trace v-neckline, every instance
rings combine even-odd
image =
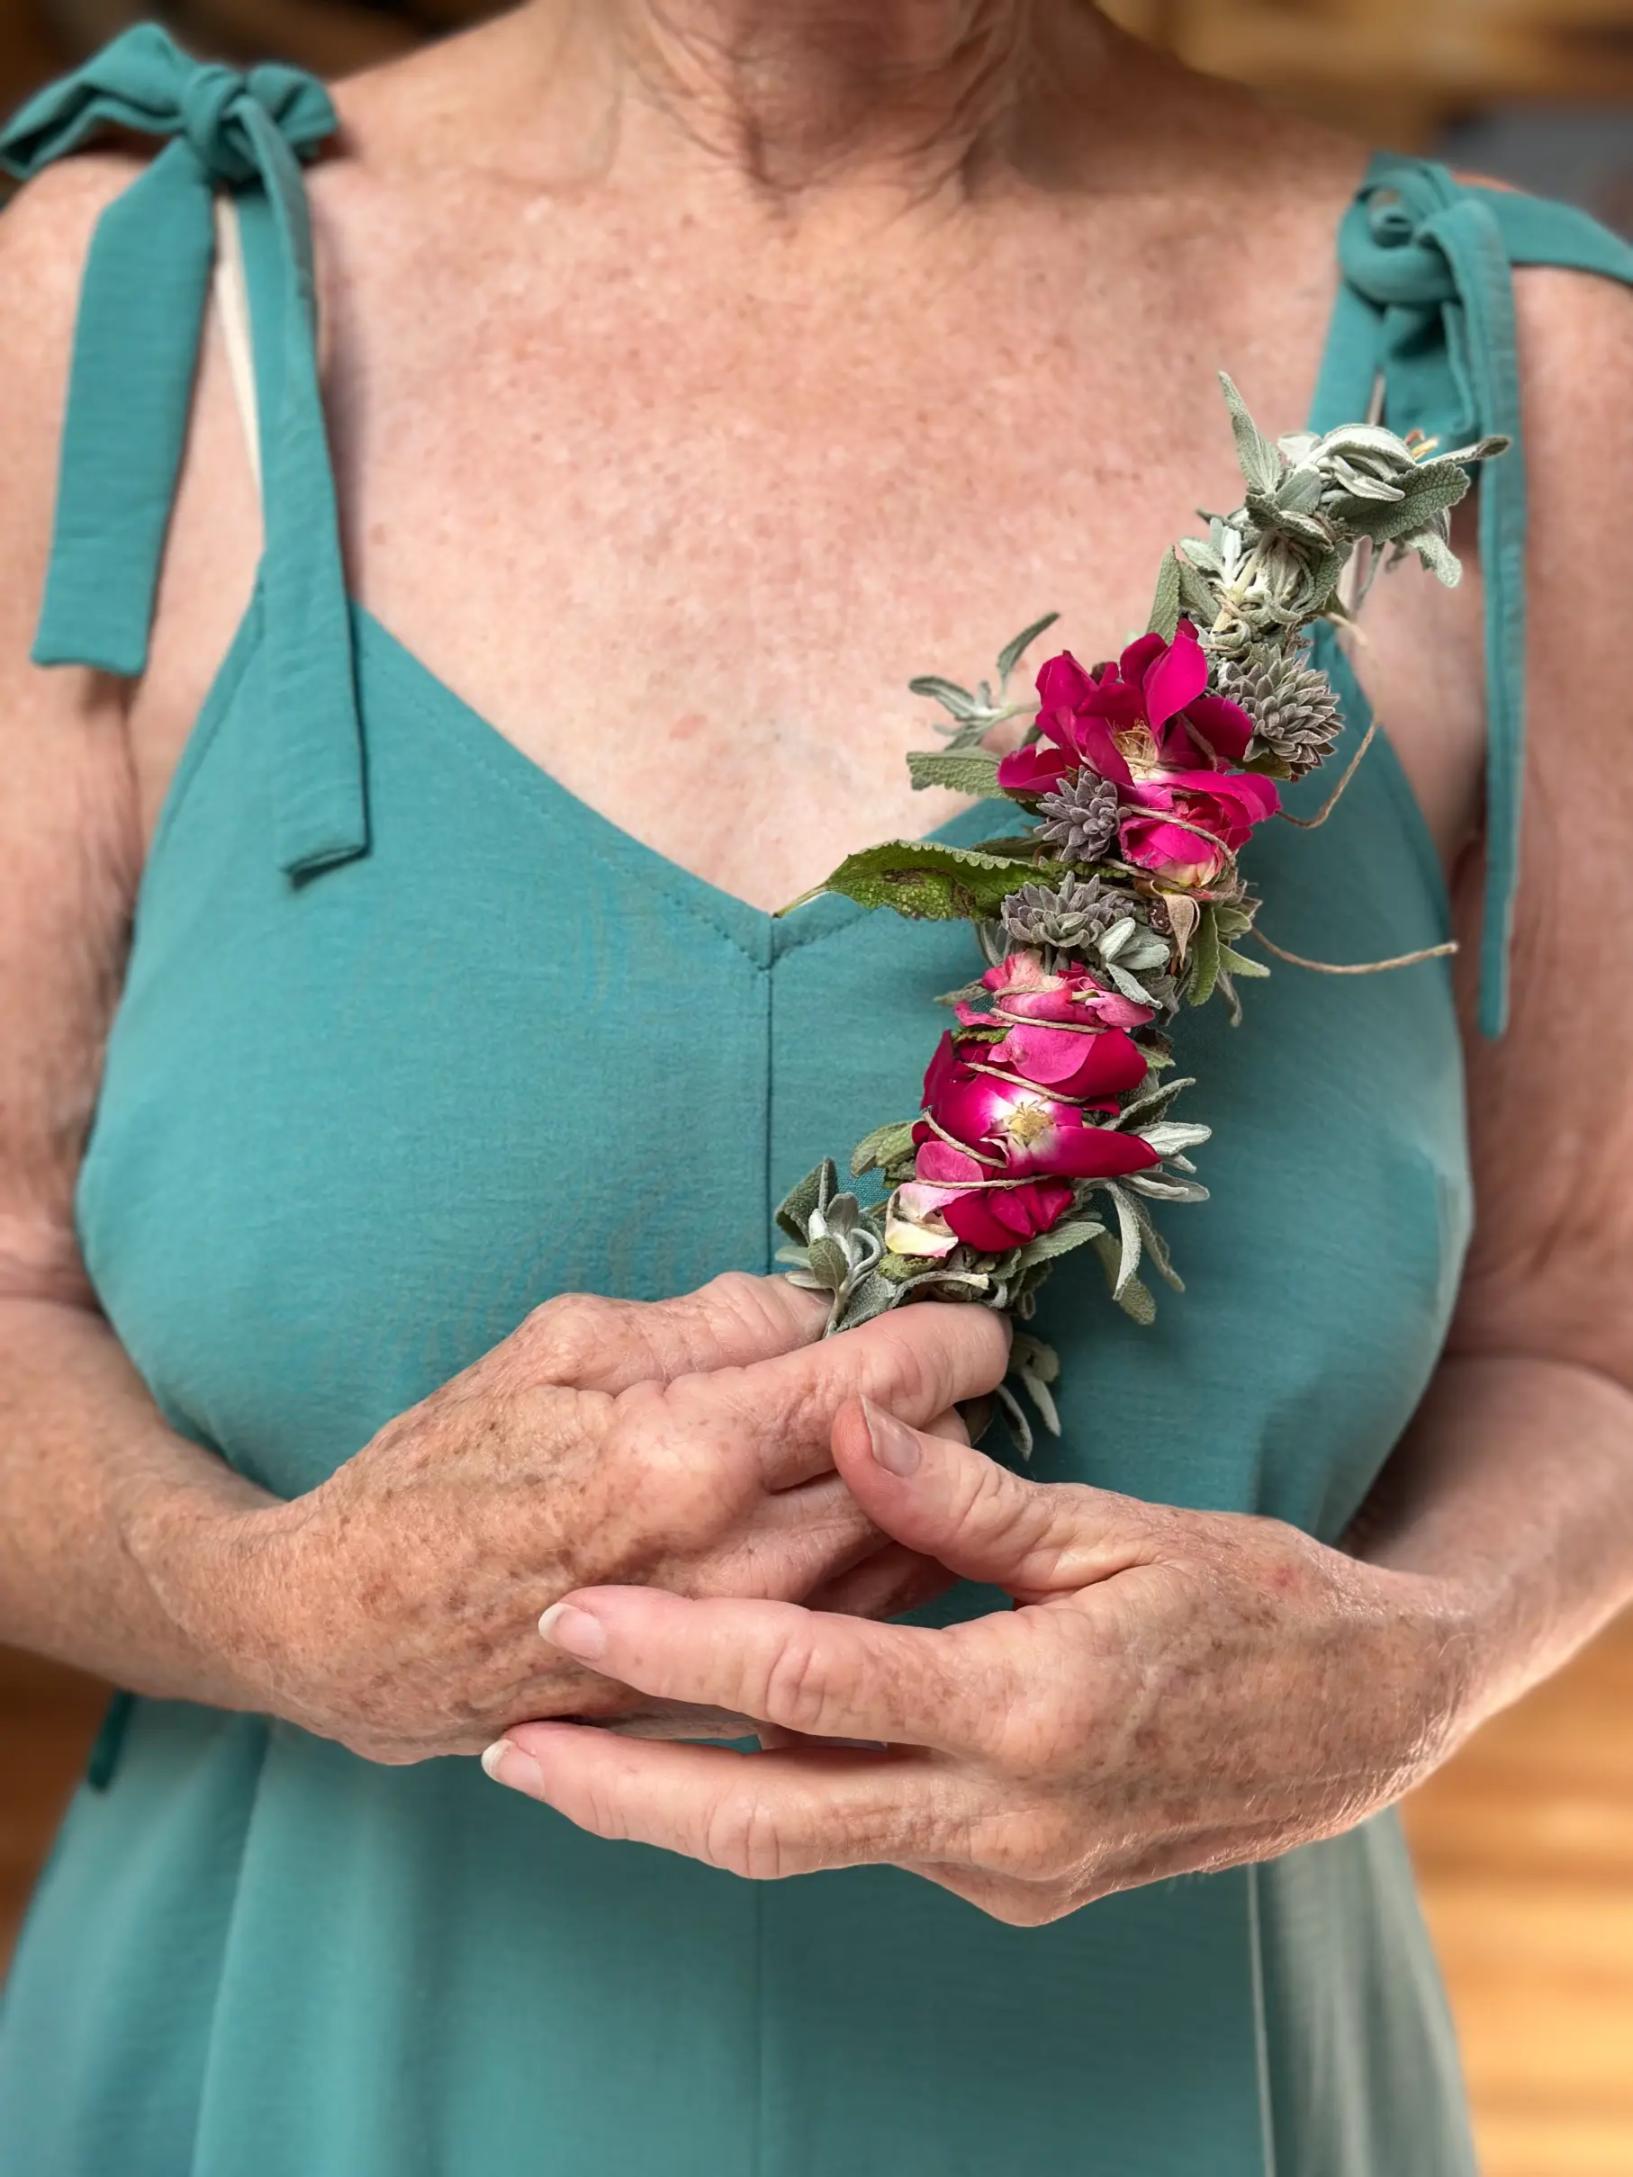
[[[570,814],[633,872],[698,911],[754,956],[763,959],[845,924],[866,912],[839,895],[823,895],[787,921],[704,877],[631,831],[563,783],[462,695],[349,591],[346,598],[356,656],[390,677],[405,699],[443,723],[492,769],[500,770],[517,793]],[[1378,737],[1389,786],[1430,875],[1441,919],[1447,883],[1428,821],[1397,751],[1380,728]],[[1346,282],[1335,265],[1336,278],[1307,407],[1307,428],[1320,429],[1323,409],[1355,330],[1346,320]],[[989,800],[970,804],[919,837],[920,843],[968,844],[1019,826],[1020,813],[1012,803]],[[1350,662],[1333,643],[1332,654],[1356,715],[1350,722],[1356,734],[1365,729],[1358,714],[1368,709]],[[259,619],[260,578],[247,619]],[[246,269],[254,289],[255,252],[246,251]],[[1377,162],[1372,153],[1362,175]],[[812,882],[826,873],[813,869]]]
[[[437,710],[475,753],[503,769],[518,791],[573,815],[624,863],[696,908],[755,956],[768,959],[866,912],[839,894],[825,894],[802,908],[791,922],[720,886],[634,833],[566,785],[477,708],[354,595],[347,596],[358,655],[370,657],[422,708]],[[1345,745],[1355,745],[1372,724],[1381,766],[1430,885],[1437,920],[1444,936],[1451,924],[1448,886],[1437,843],[1410,776],[1390,736],[1374,716],[1352,661],[1336,640],[1327,640],[1321,661],[1339,684],[1345,710]],[[1325,428],[1323,412],[1353,331],[1346,321],[1346,282],[1338,269],[1304,419],[1306,430]],[[1019,828],[1021,813],[1013,803],[991,799],[970,803],[934,828],[916,836],[916,843],[966,845]],[[1361,179],[1374,170],[1380,154],[1371,151]],[[1317,632],[1318,642],[1334,633],[1324,622]]]
[[[513,790],[570,816],[590,833],[609,855],[701,913],[757,959],[768,960],[867,914],[867,910],[840,894],[826,894],[801,907],[793,918],[762,908],[710,880],[643,839],[570,788],[477,709],[368,608],[353,597],[351,611],[354,639],[362,669],[379,671],[430,720],[445,727],[490,768],[497,767]],[[987,799],[970,802],[933,828],[914,836],[916,844],[968,845],[1019,828],[1020,810],[1009,802]],[[818,883],[826,871],[813,869],[809,882]],[[859,837],[856,848],[873,843]]]
[[[361,663],[382,674],[435,725],[444,726],[519,793],[572,817],[596,838],[605,852],[701,914],[757,960],[764,961],[828,933],[868,912],[840,894],[824,894],[788,918],[747,901],[653,846],[575,792],[489,720],[363,604],[350,601],[354,638]],[[1338,685],[1344,713],[1344,746],[1357,747],[1369,724],[1374,728],[1374,754],[1430,887],[1439,941],[1451,928],[1449,891],[1438,848],[1412,782],[1388,732],[1375,718],[1352,661],[1324,624],[1317,632],[1318,661]],[[914,836],[917,844],[968,845],[1021,828],[1017,805],[997,798],[970,802],[936,827]],[[826,873],[812,870],[812,883]]]

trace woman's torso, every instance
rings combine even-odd
[[[523,20],[501,23],[341,89],[342,152],[311,171],[330,424],[353,593],[504,734],[592,806],[681,864],[763,907],[794,896],[861,839],[920,831],[955,805],[909,789],[902,757],[927,730],[905,681],[928,669],[976,676],[1015,629],[1053,608],[1080,649],[1111,651],[1146,619],[1155,564],[1201,503],[1228,505],[1240,489],[1213,374],[1226,363],[1270,426],[1294,430],[1307,418],[1336,285],[1333,234],[1366,164],[1362,148],[1131,51],[1104,103],[1136,116],[1058,187],[1026,177],[932,191],[843,176],[782,200],[743,178],[731,157],[622,118],[604,85],[556,80],[554,47]],[[219,339],[211,339],[167,560],[151,670],[135,697],[134,730],[148,827],[254,578],[255,506]],[[1369,606],[1366,676],[1449,867],[1468,839],[1478,802],[1482,736],[1476,578],[1454,597],[1427,584],[1386,584]]]
[[[1267,418],[1303,420],[1333,285],[1331,232],[1356,170],[1238,227],[1228,275],[1185,200],[996,230],[891,227],[900,276],[831,245],[841,324],[804,294],[780,235],[745,265],[740,230],[667,215],[662,263],[630,271],[639,208],[546,194],[408,150],[436,77],[356,98],[357,164],[317,175],[342,500],[352,543],[370,850],[295,886],[277,864],[267,814],[292,723],[272,700],[264,593],[234,637],[247,488],[222,371],[210,370],[135,732],[155,833],[79,1206],[86,1256],[108,1314],[171,1421],[281,1492],[299,1492],[563,1287],[658,1295],[770,1257],[770,1209],[788,1182],[911,1098],[931,1026],[924,1000],[966,974],[964,935],[823,903],[783,925],[763,914],[859,839],[935,820],[895,776],[917,728],[893,691],[915,669],[975,670],[1024,619],[1057,604],[1082,649],[1109,648],[1144,617],[1150,569],[1196,495],[1230,496],[1211,369],[1228,359]],[[1442,2013],[1390,1823],[1265,1869],[1150,1888],[1041,1931],[1007,1930],[889,1869],[754,1890],[654,1853],[602,1844],[490,1789],[471,1762],[381,1771],[284,1726],[141,1702],[99,1788],[81,1794],[32,1917],[0,2042],[0,2112],[41,2168],[353,2177],[523,2165],[683,2177],[976,2177],[1026,2159],[1099,2177],[1257,2177],[1272,2166],[1439,2177],[1466,2157]],[[1341,1531],[1408,1417],[1437,1356],[1470,1222],[1458,1033],[1444,967],[1345,982],[1278,971],[1234,1035],[1216,1007],[1182,1024],[1214,1199],[1168,1220],[1189,1291],[1142,1332],[1109,1310],[1096,1270],[1061,1269],[1041,1323],[1065,1354],[1064,1433],[1038,1471]],[[1298,949],[1348,960],[1434,944],[1448,919],[1436,840],[1385,744],[1322,833],[1277,827],[1255,854],[1278,934]],[[1425,694],[1396,734],[1444,840],[1455,841],[1479,762]],[[472,170],[503,148],[499,71],[459,129]]]

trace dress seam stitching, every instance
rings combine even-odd
[[[662,857],[653,856],[656,869],[640,878],[652,891],[735,950],[757,972],[765,972],[767,965],[725,921],[658,874]],[[472,736],[466,746],[473,764],[512,800],[511,784],[496,753],[485,748]],[[412,686],[406,673],[395,675],[399,699],[429,727],[438,723],[427,692]],[[542,787],[556,790],[565,815],[593,818],[596,814],[587,803],[582,803],[540,766],[530,765]],[[610,876],[621,874],[608,846],[591,836],[591,826],[582,824],[587,852]],[[521,762],[530,762],[514,744],[508,744]],[[600,818],[618,837],[618,828],[608,819]],[[498,733],[482,720],[483,731]],[[447,736],[438,735],[439,742],[447,746]]]

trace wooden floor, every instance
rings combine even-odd
[[[1633,1619],[1615,1629],[1561,1678],[1495,1723],[1411,1804],[1409,1824],[1462,2035],[1486,2177],[1633,2177]],[[75,1780],[102,1698],[87,1682],[0,1651],[0,1959],[7,1953],[26,1893],[60,1806]]]

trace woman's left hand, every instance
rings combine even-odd
[[[489,1773],[598,1835],[659,1845],[748,1877],[772,1878],[870,1862],[901,1865],[1015,1925],[1046,1923],[1108,1893],[1165,1877],[1263,1859],[1348,1827],[1399,1797],[1452,1748],[1467,1717],[1470,1643],[1458,1598],[1443,1582],[1363,1563],[1268,1518],[1174,1510],[1082,1486],[1032,1484],[972,1450],[851,1404],[835,1419],[835,1460],[868,1514],[884,1532],[961,1575],[1003,1586],[1018,1607],[943,1630],[874,1623],[767,1601],[693,1600],[638,1586],[578,1590],[546,1614],[540,1630],[591,1668],[643,1693],[763,1720],[766,1751],[634,1742],[589,1725],[519,1725],[483,1758]]]

